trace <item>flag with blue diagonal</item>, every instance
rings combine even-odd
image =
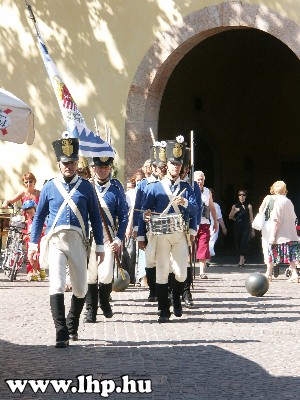
[[[57,99],[67,129],[71,137],[75,137],[79,139],[79,155],[86,157],[116,157],[113,149],[106,141],[102,140],[100,136],[96,134],[86,126],[85,121],[70,92],[61,77],[54,63],[49,54],[46,46],[39,32],[37,36],[39,43],[40,52]]]

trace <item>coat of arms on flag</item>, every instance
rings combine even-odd
[[[98,135],[88,128],[82,115],[70,92],[65,84],[48,52],[47,48],[38,29],[36,21],[30,6],[27,4],[30,14],[31,19],[33,19],[35,25],[36,33],[39,44],[40,53],[42,57],[58,102],[66,127],[71,137],[75,137],[79,139],[79,155],[86,157],[98,157],[102,156],[107,157],[115,157],[115,152],[111,145],[105,141]]]

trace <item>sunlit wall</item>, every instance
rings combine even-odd
[[[145,54],[155,41],[160,32],[166,30],[185,16],[202,8],[222,1],[196,0],[112,0],[108,1],[88,0],[28,0],[34,11],[49,52],[90,128],[94,129],[94,117],[98,125],[103,138],[106,125],[110,128],[112,136],[112,144],[117,151],[116,164],[117,175],[122,181],[124,173],[124,163],[130,163],[130,154],[125,155],[125,133],[126,107],[128,92],[138,67]],[[9,197],[21,189],[20,178],[23,172],[30,170],[36,175],[38,182],[37,187],[41,187],[43,182],[56,174],[57,168],[51,142],[59,137],[65,129],[58,105],[39,52],[33,26],[22,0],[2,0],[0,6],[0,86],[11,92],[31,106],[35,115],[35,128],[36,138],[33,145],[21,145],[0,141],[0,199]],[[262,4],[300,24],[300,2],[296,0],[247,1],[252,4]]]

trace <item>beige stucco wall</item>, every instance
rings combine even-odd
[[[79,107],[89,127],[93,129],[93,119],[96,118],[102,134],[106,123],[111,128],[113,145],[116,149],[118,176],[122,180],[124,172],[125,152],[125,125],[128,93],[143,58],[162,32],[179,23],[189,14],[205,7],[221,3],[221,1],[187,0],[112,0],[108,1],[58,0],[30,0],[49,52]],[[32,146],[0,142],[0,199],[9,197],[19,189],[19,179],[23,172],[30,170],[35,174],[38,180],[38,187],[56,172],[56,165],[51,142],[59,137],[64,128],[62,118],[51,86],[38,50],[33,28],[22,0],[3,0],[0,5],[0,85],[32,106],[35,115],[36,139]],[[242,4],[261,4],[300,25],[300,2],[295,0],[246,1]],[[130,154],[126,154],[126,162],[130,164]]]

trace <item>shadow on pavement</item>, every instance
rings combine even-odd
[[[135,342],[120,342],[105,346],[101,345],[91,345],[86,347],[79,344],[72,345],[65,349],[57,349],[53,347],[39,346],[20,346],[0,340],[0,357],[1,361],[0,372],[1,379],[0,386],[1,400],[8,399],[52,399],[100,399],[99,394],[55,393],[53,389],[48,387],[47,392],[34,394],[27,386],[24,393],[10,393],[4,379],[74,379],[73,385],[76,386],[75,381],[77,375],[92,374],[94,379],[114,379],[116,384],[120,384],[122,375],[128,375],[130,379],[151,379],[153,392],[149,394],[138,393],[134,394],[110,394],[109,399],[200,399],[224,400],[235,399],[272,399],[276,400],[295,399],[300,398],[300,378],[282,376],[276,377],[271,375],[256,363],[212,344],[197,342],[184,343],[176,342],[158,346],[144,341],[137,346]]]

